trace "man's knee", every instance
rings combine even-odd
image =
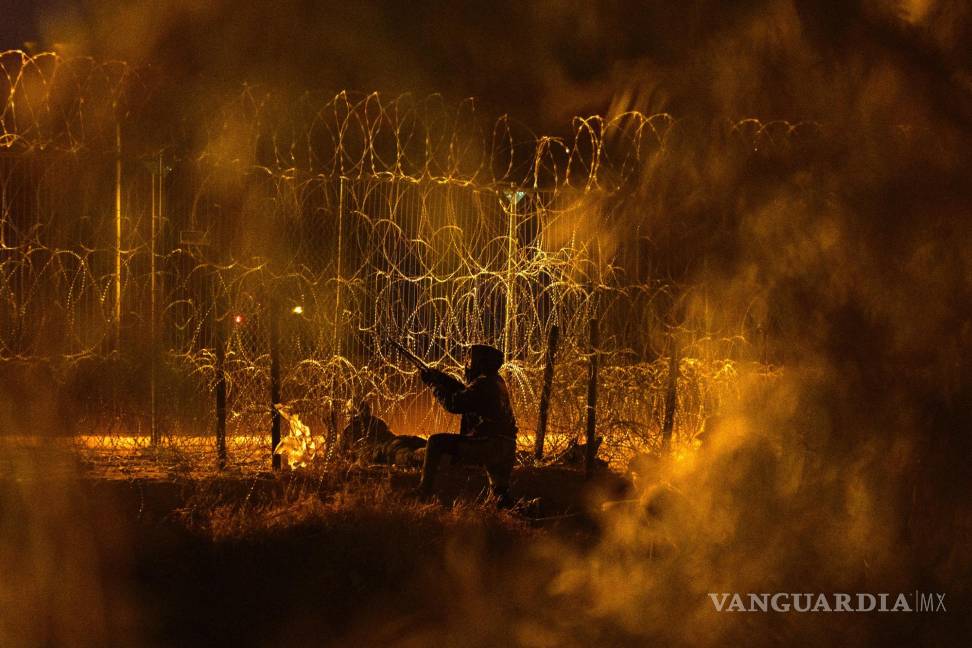
[[[440,433],[431,435],[426,446],[426,456],[432,456],[436,457],[445,456],[455,459],[459,454],[458,435],[447,433]]]

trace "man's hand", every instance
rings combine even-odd
[[[431,368],[428,368],[421,370],[420,375],[423,382],[428,385],[432,385],[441,384],[445,375],[441,370]]]

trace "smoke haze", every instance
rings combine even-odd
[[[742,379],[739,402],[727,410],[697,457],[660,465],[642,499],[666,498],[662,516],[609,513],[608,532],[591,555],[544,554],[537,561],[559,566],[545,595],[522,583],[511,595],[583,602],[572,611],[621,630],[619,636],[713,645],[746,638],[746,622],[713,616],[705,592],[816,591],[946,591],[959,608],[968,602],[972,439],[972,256],[972,48],[972,14],[959,0],[815,2],[778,0],[723,3],[497,2],[475,8],[452,3],[207,2],[190,0],[123,3],[92,0],[37,9],[38,40],[71,52],[150,66],[178,82],[188,110],[203,111],[210,97],[248,81],[285,92],[313,88],[442,95],[450,102],[473,96],[487,115],[507,114],[539,134],[566,134],[576,114],[668,113],[680,125],[643,163],[632,193],[600,236],[608,250],[637,230],[659,243],[653,266],[686,287],[682,317],[734,320],[752,309],[784,374],[772,384]],[[541,613],[547,622],[541,632],[521,618],[517,637],[525,644],[550,646],[578,629]],[[786,618],[773,630],[783,643],[823,637],[832,625]],[[850,643],[891,639],[891,625],[870,624],[848,637]],[[456,610],[457,627],[470,620]]]

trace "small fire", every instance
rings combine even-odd
[[[317,444],[313,437],[309,426],[302,422],[296,413],[292,413],[286,405],[278,403],[273,405],[288,424],[290,433],[283,437],[273,452],[277,455],[285,455],[290,468],[305,467],[313,460],[317,453]]]
[[[299,315],[303,313],[303,309],[301,305],[297,305],[292,308],[292,313]]]
[[[234,320],[235,324],[241,324],[244,322],[244,318],[242,315],[238,314],[234,316]]]

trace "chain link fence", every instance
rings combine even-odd
[[[601,453],[614,460],[659,444],[672,348],[680,348],[676,431],[688,440],[737,388],[741,367],[769,371],[764,340],[768,319],[757,297],[740,312],[712,314],[704,288],[689,284],[675,264],[695,234],[643,217],[645,174],[656,173],[683,128],[666,115],[576,120],[573,139],[536,138],[507,121],[485,122],[469,103],[450,107],[439,99],[259,95],[253,88],[215,102],[211,115],[171,117],[151,76],[117,64],[0,52],[0,306],[0,358],[5,384],[28,384],[57,422],[57,441],[81,448],[91,463],[120,471],[246,469],[269,467],[273,390],[322,437],[331,439],[357,401],[367,400],[397,433],[423,434],[454,429],[457,423],[433,404],[410,365],[385,342],[392,338],[445,369],[460,366],[464,345],[483,341],[504,349],[524,446],[533,442],[546,342],[552,325],[561,331],[547,437],[553,453],[581,434],[586,410],[587,368],[592,352],[600,356],[599,434],[606,436]],[[725,127],[720,136],[727,155],[750,155],[753,145],[793,148],[814,127],[743,122]],[[589,321],[600,321],[600,342],[589,348]],[[225,457],[214,441],[225,417]]]

